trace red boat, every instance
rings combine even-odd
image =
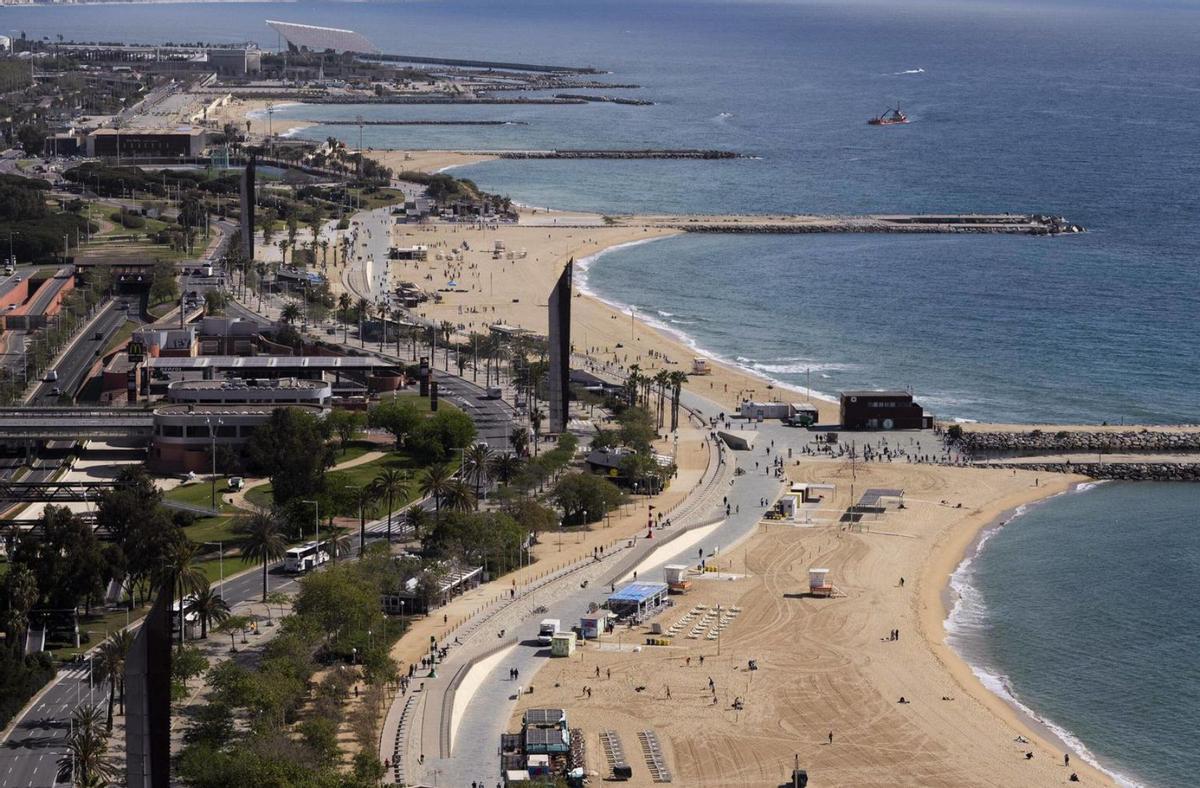
[[[871,118],[868,122],[869,125],[875,125],[879,126],[890,125],[907,124],[909,121],[906,115],[900,109],[898,105],[895,109],[892,109],[877,117]]]

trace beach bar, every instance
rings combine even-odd
[[[631,618],[639,621],[656,612],[665,604],[669,588],[666,583],[646,582],[634,582],[624,586],[608,597],[607,602],[608,608],[621,619]]]

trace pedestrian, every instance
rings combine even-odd
[[[606,675],[607,679],[611,679],[611,668],[607,668],[609,669],[606,669]]]
[[[598,679],[600,676],[600,668],[597,664],[595,671],[595,675]]]
[[[833,731],[829,731],[828,736],[828,741],[829,745],[832,745],[834,737]]]
[[[671,699],[671,692],[668,684],[666,687],[666,695],[667,699]]]
[[[691,658],[692,657],[688,656],[685,661],[686,666],[690,666]]]
[[[703,656],[705,655],[700,655],[699,660],[700,667],[701,666],[703,666],[705,657]]]
[[[1069,767],[1070,763],[1070,758],[1069,754],[1064,753],[1064,766],[1065,766]]]

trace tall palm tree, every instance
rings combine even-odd
[[[293,242],[286,239],[282,239],[277,242],[277,245],[281,252],[281,261],[285,266],[287,262],[287,250],[293,246]]]
[[[165,552],[163,564],[154,582],[161,590],[168,590],[180,600],[179,611],[180,643],[185,641],[185,626],[186,598],[188,594],[196,591],[208,582],[203,572],[192,565],[201,546],[185,538],[177,541]]]
[[[380,497],[386,499],[387,505],[387,539],[389,546],[392,542],[392,514],[394,506],[394,501],[397,495],[403,495],[407,488],[407,483],[403,475],[397,470],[393,468],[385,468],[375,478],[373,483]]]
[[[396,354],[398,358],[401,354],[401,341],[404,334],[401,329],[402,323],[404,316],[404,311],[398,308],[391,311],[391,319],[396,323]]]
[[[218,625],[224,621],[231,613],[229,604],[207,582],[203,587],[196,591],[189,605],[189,610],[194,613],[200,618],[201,628],[201,639],[206,639],[210,623]]]
[[[242,536],[237,543],[242,555],[254,561],[262,563],[262,573],[263,599],[266,599],[268,592],[268,566],[270,562],[280,559],[287,550],[278,520],[272,514],[265,512],[257,512],[246,517],[238,524],[237,529]]]
[[[350,543],[347,533],[347,529],[343,526],[334,525],[331,518],[330,523],[327,530],[330,535],[326,542],[326,545],[331,559],[335,564],[338,557],[349,553],[350,547]]]
[[[672,388],[671,401],[671,431],[675,431],[678,426],[682,385],[688,381],[688,375],[681,371],[672,371],[669,376],[669,381]]]
[[[349,313],[354,301],[348,292],[343,291],[339,296],[337,302],[340,315],[344,328],[343,343],[348,342]]]
[[[476,498],[471,486],[461,479],[455,478],[450,481],[443,496],[443,502],[448,509],[454,511],[470,511],[476,506]]]
[[[508,485],[514,476],[521,471],[522,461],[518,455],[513,453],[497,454],[491,461],[490,471],[500,484]]]
[[[482,489],[487,479],[490,466],[494,454],[486,443],[478,442],[464,449],[463,461],[467,478],[474,484],[474,495],[477,501],[482,493]]]
[[[377,500],[377,489],[374,482],[369,482],[357,489],[356,497],[358,504],[358,511],[360,522],[360,536],[359,547],[360,555],[365,552],[365,514],[367,506]]]
[[[67,751],[58,761],[60,781],[68,781],[76,787],[106,785],[118,777],[118,769],[107,757],[107,737],[104,730],[103,712],[94,704],[83,704],[72,713],[72,730],[66,741]]]
[[[103,677],[110,683],[110,694],[107,712],[106,730],[111,731],[117,686],[120,685],[120,713],[124,715],[124,670],[126,661],[134,641],[134,634],[128,630],[120,630],[107,638],[98,649],[99,653],[98,667]]]
[[[530,414],[530,420],[533,431],[534,438],[533,443],[535,457],[538,453],[538,449],[540,441],[540,432],[542,423],[544,419],[544,414],[539,408],[535,408]]]
[[[653,381],[658,391],[656,413],[657,427],[662,428],[664,421],[664,402],[667,389],[670,384],[670,373],[665,369],[660,371],[654,376]]]
[[[331,243],[326,239],[322,239],[318,242],[321,249],[322,255],[322,267],[327,269],[328,261],[328,251]]]
[[[514,426],[510,436],[510,440],[513,450],[518,457],[524,456],[528,453],[529,437],[529,432],[524,426]]]
[[[405,520],[407,527],[412,530],[413,539],[420,540],[423,531],[427,525],[429,519],[428,512],[420,504],[416,504],[409,507],[405,513]]]
[[[360,297],[356,303],[358,318],[360,343],[360,347],[365,347],[365,340],[363,332],[363,322],[369,311],[371,304],[366,298]]]
[[[454,471],[449,464],[434,464],[423,470],[418,480],[419,488],[422,495],[432,497],[435,508],[434,512],[435,520],[439,519],[442,501],[445,496],[454,477]]]

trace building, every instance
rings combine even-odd
[[[269,421],[276,407],[269,404],[243,405],[212,405],[172,404],[156,408],[153,415],[153,436],[147,465],[157,473],[209,472],[212,462],[210,451],[215,447],[240,448],[253,434],[256,429]],[[323,414],[324,408],[312,405],[290,405],[304,409],[316,415]]]
[[[259,73],[261,69],[261,52],[255,47],[238,47],[236,48],[217,48],[207,50],[207,60],[211,70],[224,77],[240,77]]]
[[[668,593],[668,584],[661,582],[636,582],[625,585],[607,598],[607,607],[620,618],[640,621],[658,612],[662,606],[666,604]]]
[[[207,144],[207,132],[202,128],[183,126],[172,129],[123,129],[103,128],[94,130],[87,136],[86,149],[88,157],[109,158],[192,158],[201,156]]]
[[[174,404],[183,403],[210,405],[309,405],[327,408],[332,403],[332,386],[328,381],[291,378],[275,379],[183,380],[170,383],[167,387],[167,401]]]
[[[381,51],[364,36],[352,30],[317,26],[270,20],[265,23],[277,32],[283,41],[287,43],[288,50],[292,52],[377,54]]]
[[[912,394],[905,391],[884,391],[860,390],[840,392],[840,421],[842,429],[855,430],[923,429],[932,427],[933,416],[925,414],[921,405],[915,402]]]
[[[54,133],[46,138],[44,144],[44,155],[49,156],[56,156],[69,157],[81,155],[85,149],[82,136],[72,131]]]

